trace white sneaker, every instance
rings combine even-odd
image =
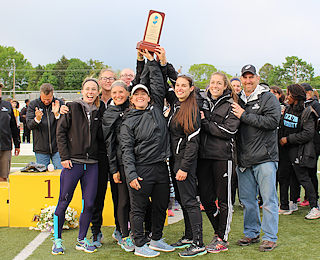
[[[289,209],[292,211],[298,211],[298,204],[297,203],[293,203],[293,201],[290,201],[289,204]]]
[[[316,219],[320,218],[320,210],[317,208],[315,207],[311,209],[309,213],[304,217],[307,219]]]
[[[290,209],[286,210],[282,209],[279,209],[279,215],[290,215],[294,212]]]

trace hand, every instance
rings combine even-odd
[[[201,119],[205,119],[205,116],[203,111],[200,111]]]
[[[288,143],[287,138],[288,137],[282,137],[279,142],[281,146],[283,146]]]
[[[166,65],[167,62],[165,49],[162,47],[158,47],[155,49],[155,53],[160,61],[161,65]]]
[[[17,156],[18,156],[20,152],[20,148],[15,148],[15,150],[14,155]]]
[[[180,169],[179,169],[176,175],[176,180],[180,181],[184,181],[187,177],[187,172],[183,171]]]
[[[234,103],[230,106],[232,106],[232,111],[235,116],[240,119],[242,115],[245,110],[238,104],[236,103]]]
[[[120,179],[120,174],[118,170],[117,172],[113,174],[113,179],[115,183],[122,183],[122,181]]]
[[[141,189],[141,187],[139,183],[139,181],[141,181],[144,179],[140,177],[137,178],[131,181],[129,185],[130,185],[130,187],[137,190]]]
[[[150,61],[153,61],[154,59],[153,55],[149,54],[151,53],[146,49],[143,51],[138,50],[139,53],[145,57]]]
[[[36,107],[35,110],[35,116],[38,121],[41,121],[43,114],[44,113],[37,108],[39,107]]]
[[[70,169],[73,167],[71,160],[64,160],[66,161],[62,161],[61,164],[63,167],[63,168]]]
[[[144,61],[144,57],[140,50],[137,50],[137,60],[140,61]]]
[[[60,108],[60,113],[61,115],[66,114],[69,112],[69,108],[65,105],[62,105]]]
[[[60,106],[60,102],[57,100],[54,101],[56,102],[52,102],[52,111],[56,117],[57,116],[59,115]]]

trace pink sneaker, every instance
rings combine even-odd
[[[304,202],[300,202],[300,206],[305,207],[305,206],[309,206],[309,201],[307,200],[302,201]]]
[[[173,217],[174,215],[173,211],[169,209],[168,212],[168,217]]]
[[[301,202],[301,198],[298,198],[297,201],[297,203],[300,203]]]

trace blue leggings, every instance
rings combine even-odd
[[[63,225],[65,220],[65,212],[72,199],[74,191],[80,179],[82,194],[82,211],[80,216],[79,227],[80,225],[78,238],[82,240],[86,237],[87,231],[92,217],[92,213],[97,190],[98,178],[98,163],[92,164],[79,164],[73,163],[73,167],[70,169],[63,168],[60,178],[60,192],[59,199],[54,216],[54,238],[61,238],[61,234]]]

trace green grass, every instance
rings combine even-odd
[[[319,249],[320,225],[320,219],[316,220],[305,220],[304,217],[309,211],[309,207],[299,207],[299,210],[288,216],[281,215],[279,223],[278,246],[274,251],[262,253],[258,251],[259,244],[252,245],[247,247],[241,247],[236,245],[237,240],[243,236],[243,213],[241,208],[236,205],[230,232],[229,237],[230,246],[229,251],[216,254],[208,254],[198,259],[242,259],[246,260],[253,259],[285,259],[296,260],[320,259]],[[126,253],[118,246],[112,238],[113,227],[103,227],[102,231],[105,237],[105,243],[95,254],[87,254],[81,251],[75,250],[75,243],[79,229],[64,231],[62,234],[66,251],[64,256],[52,256],[51,253],[52,242],[50,237],[27,259],[54,259],[58,258],[79,260],[84,259],[143,259],[136,256],[132,253]],[[23,228],[0,228],[0,248],[4,249],[1,253],[1,259],[5,260],[11,259],[19,253],[40,232]],[[175,242],[182,236],[184,228],[184,223],[182,221],[164,228],[164,236],[169,244]],[[203,232],[205,245],[209,243],[213,235],[213,230],[205,214],[203,214]],[[15,163],[19,162],[24,163],[35,161],[35,156],[21,156],[17,157],[12,157],[12,162]],[[181,259],[178,255],[178,250],[170,253],[161,253],[159,259]],[[302,188],[301,193],[301,199],[304,191]],[[90,229],[87,238],[91,235]]]
[[[26,164],[30,162],[34,162],[36,161],[35,156],[12,156],[11,163],[11,167],[14,167],[23,168]]]
[[[278,247],[274,251],[262,253],[258,251],[259,244],[244,247],[236,246],[236,241],[243,236],[243,218],[242,209],[236,205],[229,239],[230,244],[229,251],[216,254],[209,254],[200,257],[203,259],[241,259],[305,259],[320,259],[319,250],[319,242],[320,220],[305,220],[304,217],[310,208],[301,208],[293,214],[288,216],[280,215]],[[79,229],[64,231],[62,235],[66,249],[65,255],[60,258],[67,259],[143,259],[136,256],[132,253],[126,253],[114,241],[111,236],[113,229],[112,227],[103,227],[102,231],[105,237],[105,243],[95,254],[87,254],[74,248],[78,230]],[[26,228],[0,228],[0,233],[1,247],[7,249],[2,252],[1,259],[11,259],[35,237],[39,232],[35,231],[31,231]],[[184,227],[183,221],[164,227],[164,236],[169,244],[177,241],[181,237]],[[56,259],[57,256],[51,256],[51,250],[52,242],[49,237],[28,259]],[[213,235],[213,230],[205,214],[203,214],[204,226],[204,243],[209,243]],[[170,253],[161,253],[160,259],[181,259],[178,255],[178,250]],[[88,238],[92,231],[88,231]]]

